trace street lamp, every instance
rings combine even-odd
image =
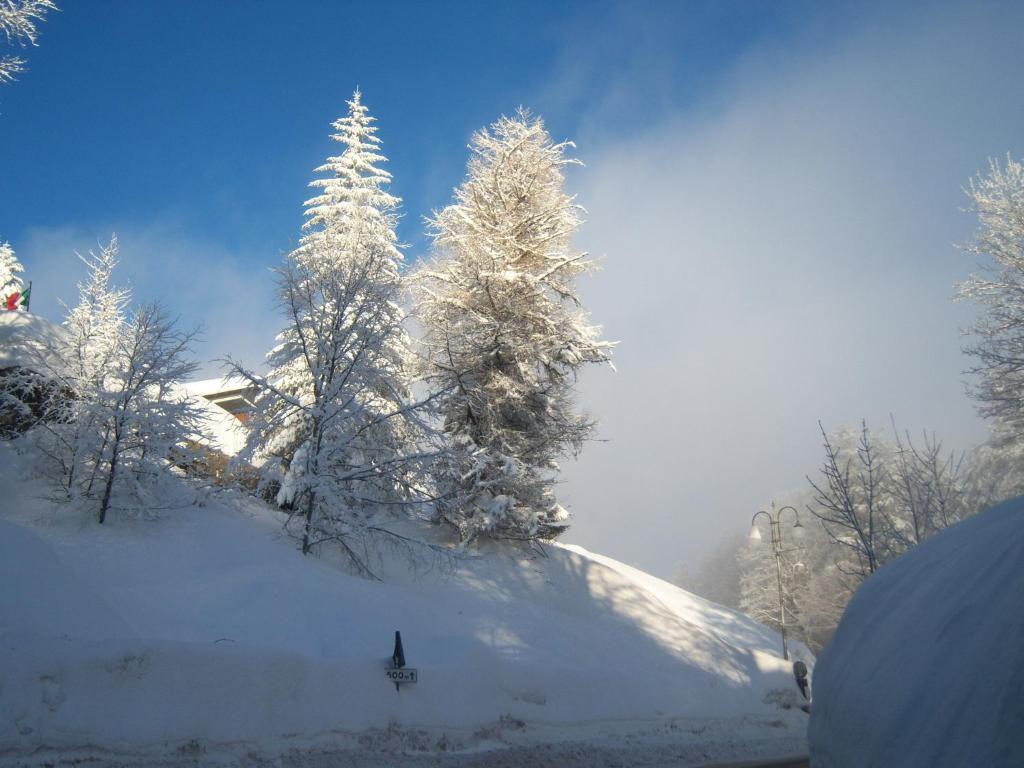
[[[793,528],[798,529],[802,528],[797,510],[793,507],[788,505],[776,510],[773,502],[771,506],[772,512],[761,510],[753,515],[749,540],[759,542],[762,538],[756,523],[758,516],[764,515],[769,519],[771,536],[771,545],[776,560],[780,615],[780,622],[784,659],[789,660],[788,648],[786,634],[786,625],[785,608],[782,581],[781,556],[783,552],[782,531],[780,523],[783,514],[787,509],[793,512],[794,521]]]

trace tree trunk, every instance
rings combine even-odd
[[[119,458],[120,442],[119,436],[115,430],[112,452],[109,464],[110,468],[105,485],[99,513],[99,524],[103,524],[109,507],[111,495]]]
[[[302,546],[302,554],[308,554],[311,550],[311,538],[313,514],[315,503],[315,494],[310,491],[304,515],[305,519]]]

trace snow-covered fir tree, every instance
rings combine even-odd
[[[17,258],[13,249],[8,242],[2,242],[0,246],[0,301],[15,292],[20,292],[23,286],[20,275],[23,271],[23,266]]]
[[[197,367],[189,352],[198,331],[182,332],[160,305],[147,305],[127,314],[130,292],[111,283],[119,252],[115,237],[109,245],[83,259],[89,270],[89,280],[79,285],[79,302],[65,317],[65,333],[40,355],[39,367],[58,385],[52,388],[52,400],[44,417],[29,435],[30,442],[45,456],[66,497],[95,503],[97,519],[103,524],[116,496],[125,495],[135,507],[147,505],[148,489],[165,476],[172,464],[188,461],[191,445],[200,437],[198,414],[176,386],[193,375]]]
[[[280,483],[277,499],[301,520],[302,550],[308,552],[327,539],[338,543],[360,570],[368,570],[365,557],[358,553],[356,540],[373,529],[377,514],[416,503],[423,494],[424,463],[430,455],[417,443],[427,427],[420,413],[422,404],[412,402],[408,381],[408,340],[399,301],[402,286],[399,270],[403,259],[395,231],[399,199],[385,191],[391,177],[380,165],[385,161],[372,119],[356,90],[346,116],[336,121],[332,138],[343,145],[343,151],[315,170],[328,175],[310,183],[320,192],[306,203],[306,232],[278,274],[279,301],[288,321],[268,359],[271,370],[265,377],[233,361],[232,369],[259,389],[256,411],[250,420],[249,456],[259,456],[265,480]]]
[[[564,190],[564,168],[578,162],[566,155],[573,144],[553,142],[541,120],[522,110],[473,135],[467,178],[455,192],[455,202],[435,215],[431,222],[437,257],[416,275],[417,304],[428,359],[425,375],[439,396],[444,428],[458,453],[441,467],[443,500],[439,506],[439,518],[456,526],[463,541],[485,534],[497,538],[529,539],[553,537],[567,527],[568,514],[555,498],[554,487],[558,459],[578,451],[594,424],[573,407],[576,374],[584,364],[609,362],[612,344],[599,339],[599,328],[591,324],[576,294],[575,278],[594,267],[587,255],[572,248],[572,239],[580,224],[580,208]]]

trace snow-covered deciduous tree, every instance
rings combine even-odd
[[[812,510],[822,522],[835,543],[845,554],[836,560],[846,572],[862,581],[875,572],[885,559],[884,532],[888,522],[886,516],[890,511],[889,500],[882,489],[888,478],[885,466],[866,424],[862,423],[855,447],[851,449],[849,432],[837,441],[828,435],[819,423],[826,453],[819,481],[808,479],[815,494]]]
[[[941,442],[925,433],[922,446],[915,445],[908,432],[901,434],[893,423],[893,441],[875,438],[863,421],[858,434],[843,429],[835,436],[828,436],[822,428],[825,456],[820,480],[809,480],[815,496],[810,508],[822,522],[825,529],[847,556],[836,558],[837,568],[855,579],[853,588],[883,565],[935,533],[975,512],[968,490],[970,472],[965,469],[962,457],[944,453]]]
[[[8,242],[2,242],[0,246],[0,301],[12,293],[22,289],[22,281],[19,273],[23,272],[23,267],[17,258],[13,249]]]
[[[193,375],[197,367],[189,355],[198,331],[184,332],[177,330],[175,322],[159,305],[151,304],[126,314],[130,293],[112,285],[112,274],[117,262],[117,238],[97,254],[83,259],[89,268],[89,280],[79,285],[79,303],[66,315],[65,334],[41,354],[38,367],[58,386],[53,389],[53,402],[28,438],[47,460],[66,497],[95,503],[98,522],[105,523],[115,497],[121,494],[145,505],[146,488],[159,480],[173,464],[188,461],[189,445],[200,437],[199,416],[177,385]]]
[[[1017,441],[1024,438],[1024,165],[1008,156],[1005,167],[994,161],[990,162],[989,174],[972,179],[968,192],[980,225],[974,242],[967,247],[968,252],[980,259],[982,272],[972,276],[958,287],[960,296],[977,302],[981,311],[971,330],[977,339],[965,350],[978,360],[973,372],[980,378],[973,391],[981,414],[991,420],[998,434],[1006,440]]]
[[[199,436],[199,417],[187,399],[175,392],[175,386],[193,376],[198,366],[191,358],[191,347],[199,331],[178,331],[175,320],[158,304],[147,304],[134,311],[115,350],[115,365],[106,389],[96,404],[103,430],[101,449],[93,462],[94,474],[90,478],[91,490],[99,494],[98,521],[103,523],[110,508],[113,490],[119,480],[137,494],[146,482],[164,472],[171,461],[185,461],[189,445]]]
[[[908,432],[901,433],[893,422],[894,440],[889,461],[889,491],[892,497],[892,512],[889,526],[885,532],[889,539],[887,549],[891,556],[901,554],[936,533],[956,523],[982,507],[974,505],[968,491],[971,471],[965,464],[965,456],[944,452],[942,444],[934,435],[924,434],[922,443],[916,445]]]
[[[573,144],[553,142],[541,120],[522,110],[473,135],[467,178],[455,192],[455,202],[435,215],[431,222],[437,256],[415,276],[418,317],[424,329],[426,376],[440,400],[439,408],[455,453],[440,469],[443,500],[438,506],[440,519],[456,526],[463,541],[482,535],[516,539],[551,538],[567,528],[568,513],[556,501],[554,486],[559,458],[576,453],[592,430],[593,422],[573,407],[576,374],[584,364],[609,362],[612,344],[599,339],[599,328],[590,323],[577,295],[574,278],[594,268],[586,254],[573,249],[571,241],[581,222],[580,208],[564,190],[564,168],[578,162],[566,155]]]
[[[57,10],[55,3],[50,0],[0,0],[0,27],[9,45],[37,45],[38,33],[36,25],[44,19],[47,12]],[[14,80],[16,75],[25,69],[25,60],[18,56],[6,55],[0,58],[0,84]]]
[[[409,341],[403,326],[405,318],[399,305],[401,256],[395,231],[399,200],[385,190],[391,176],[379,166],[385,161],[373,122],[357,91],[348,105],[348,114],[334,123],[333,139],[345,145],[343,152],[316,170],[329,175],[311,182],[320,192],[306,203],[306,233],[278,273],[279,302],[289,322],[268,357],[271,370],[265,377],[238,363],[229,361],[233,372],[248,379],[259,391],[256,412],[251,416],[248,455],[262,465],[264,480],[279,483],[278,501],[300,518],[302,549],[306,554],[326,540],[337,542],[360,572],[371,573],[359,544],[368,533],[384,533],[373,521],[383,511],[421,503],[427,494],[425,464],[433,452],[423,444],[428,430],[422,402],[414,402],[409,387]]]

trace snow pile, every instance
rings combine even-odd
[[[875,574],[856,593],[817,668],[810,731],[811,762],[816,768],[886,766],[933,768],[970,766],[1005,767],[1024,765],[1024,612],[1024,497],[992,508],[933,537]]]
[[[157,520],[117,516],[105,525],[38,497],[10,449],[0,446],[0,478],[7,500],[0,534],[0,764],[53,761],[54,752],[115,765],[118,754],[189,760],[202,752],[226,760],[330,750],[345,754],[381,753],[380,765],[418,764],[416,754],[467,754],[488,748],[564,754],[564,765],[601,765],[597,752],[629,749],[652,755],[690,756],[691,761],[801,752],[807,716],[792,706],[797,695],[789,664],[778,657],[779,636],[739,614],[701,599],[633,569],[574,547],[549,546],[546,558],[490,553],[449,566],[409,568],[402,557],[385,558],[386,583],[349,577],[324,560],[301,556],[281,530],[282,516],[251,500],[229,494],[194,505],[185,487]],[[421,680],[398,691],[384,678],[396,628],[402,631],[407,664],[418,669]]]

